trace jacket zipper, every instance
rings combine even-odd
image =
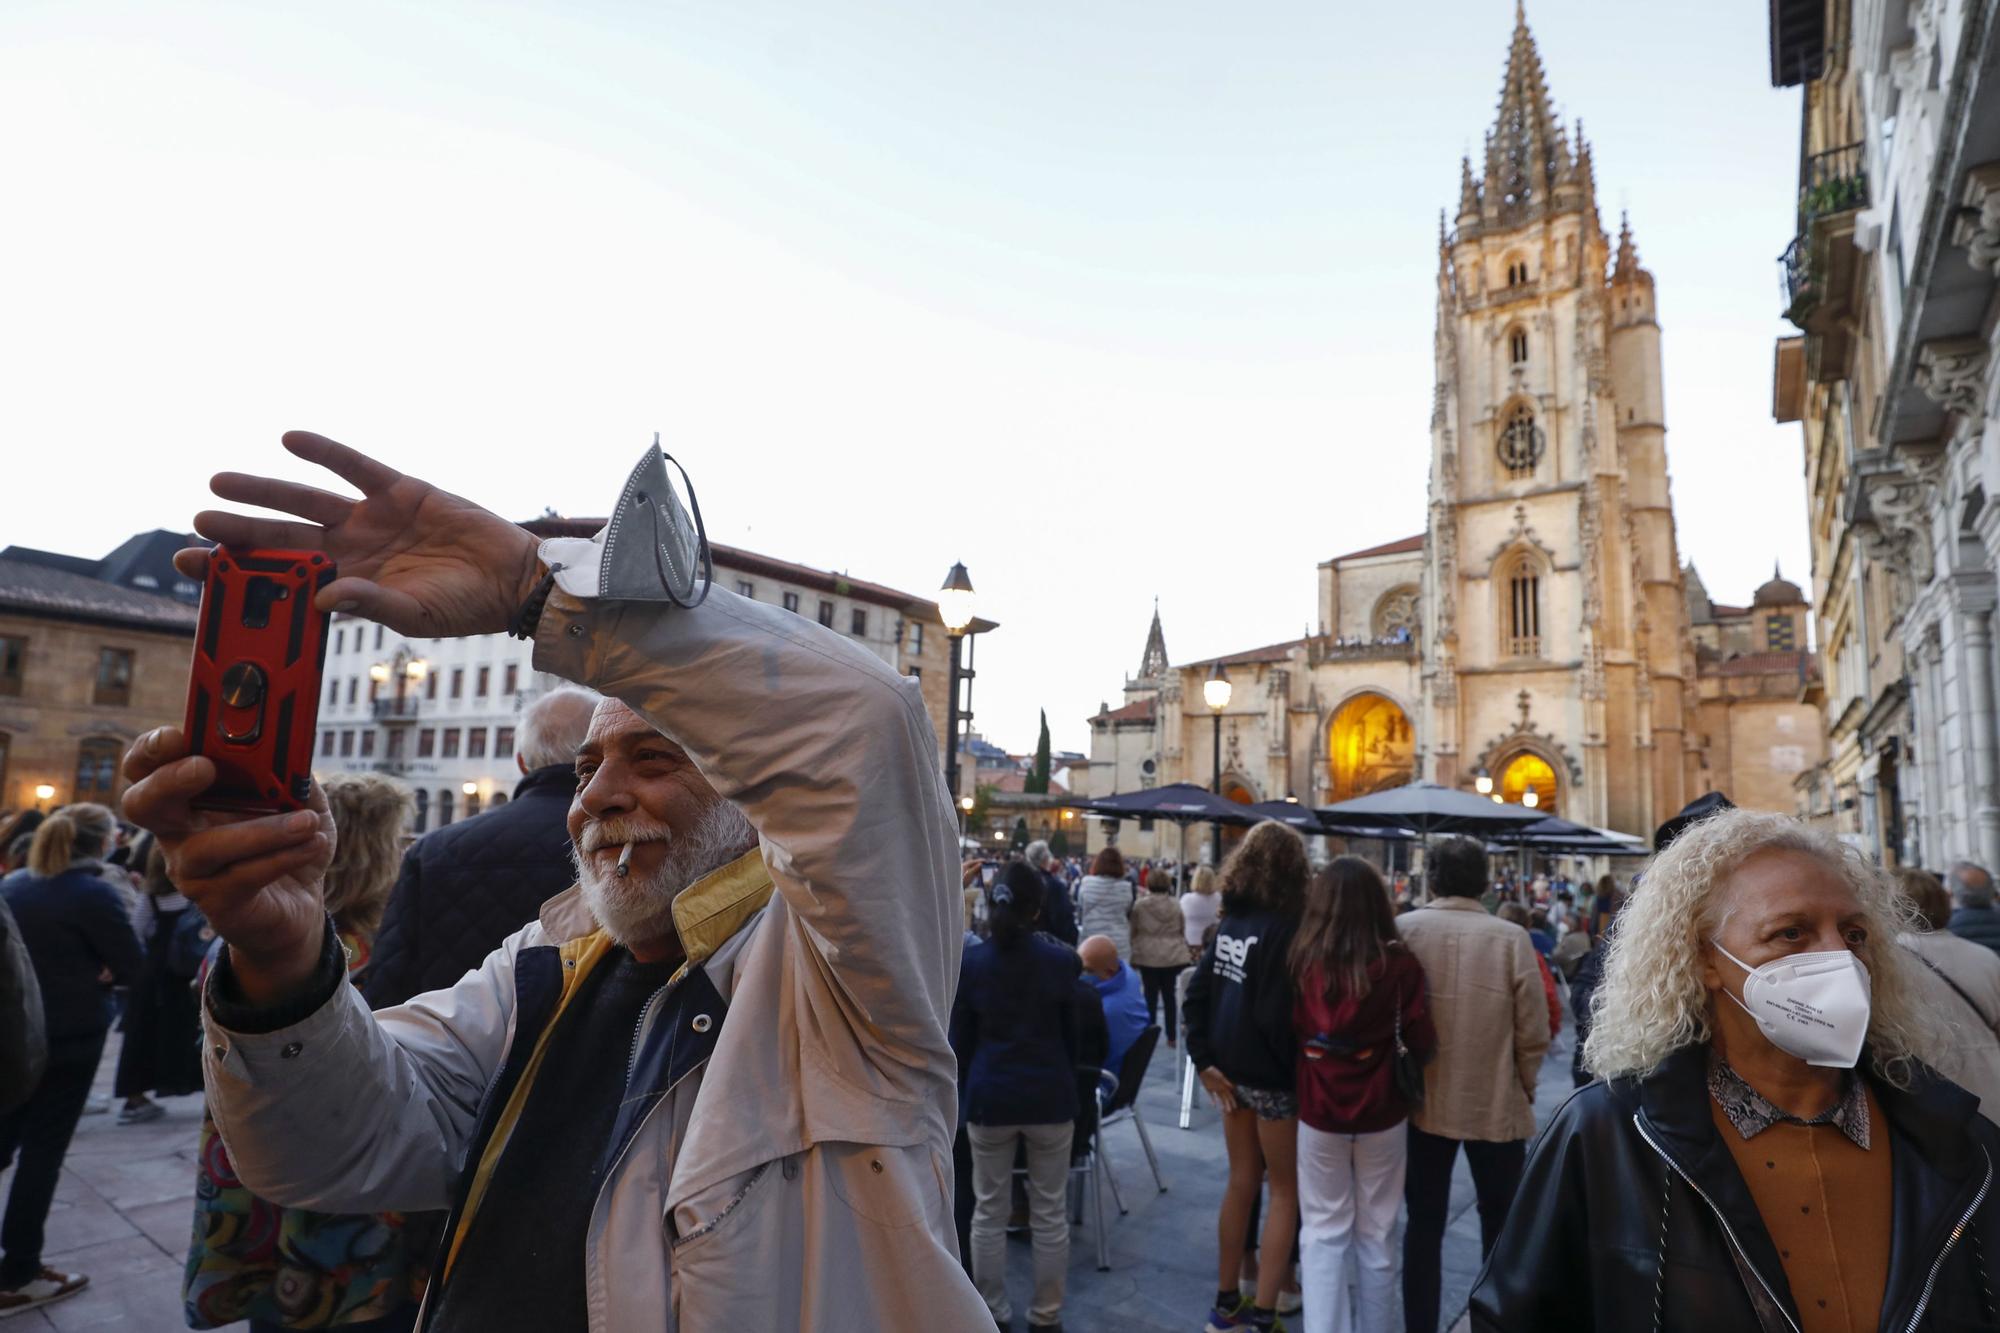
[[[643,1042],[643,1038],[658,1003],[672,986],[660,987],[648,1000],[643,1008],[635,1028],[628,1056],[627,1071],[625,1077],[625,1093],[629,1095],[631,1081],[636,1071],[636,1061]]]
[[[1798,1325],[1761,1272],[1747,1256],[1722,1212],[1702,1189],[1654,1139],[1648,1132],[1640,1116],[1635,1113],[1633,1122],[1642,1139],[1656,1152],[1668,1166],[1711,1210],[1722,1229],[1728,1242],[1743,1266],[1755,1276],[1773,1305],[1786,1320],[1795,1333],[1801,1333]],[[1921,1301],[1917,1313],[1923,1312]],[[1928,1296],[1928,1283],[1924,1296]],[[1664,1264],[1664,1252],[1660,1260]]]
[[[1990,1156],[1982,1147],[1982,1155],[1986,1157],[1986,1174],[1970,1205],[1947,1237],[1928,1274],[1906,1332],[1915,1333],[1923,1317],[1943,1263],[1968,1226],[1987,1195],[1993,1179],[1993,1164]]]

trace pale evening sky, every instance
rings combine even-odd
[[[1044,706],[1058,747],[1088,749],[1086,718],[1136,666],[1156,594],[1174,659],[1183,662],[1296,636],[1314,619],[1317,561],[1420,530],[1425,502],[1437,214],[1456,202],[1460,159],[1491,123],[1513,19],[1512,0],[1453,0],[1426,6],[1027,0],[993,7],[837,0],[610,3],[10,3],[0,13],[0,163],[12,202],[0,217],[0,365],[9,484],[0,491],[0,540],[96,556],[136,530],[185,525],[217,468],[307,473],[275,445],[283,428],[319,429],[513,516],[602,513],[653,430],[692,471],[716,539],[927,594],[963,559],[1000,630],[981,642],[977,723],[1003,745],[1027,749]],[[1806,542],[1799,431],[1770,421],[1772,339],[1783,332],[1775,262],[1793,221],[1799,93],[1768,86],[1764,10],[1732,1],[1535,0],[1528,10],[1560,112],[1587,122],[1608,229],[1625,205],[1661,296],[1671,467],[1681,543],[1720,601],[1743,601],[1777,561],[1804,583]]]

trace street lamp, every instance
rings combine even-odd
[[[478,784],[473,781],[464,781],[461,786],[461,790],[464,795],[470,797],[478,794]]]
[[[1476,771],[1475,780],[1475,788],[1480,795],[1490,795],[1493,791],[1493,778],[1483,766]]]
[[[56,791],[53,785],[47,783],[37,784],[34,790],[34,794],[39,803],[45,804],[54,798]]]
[[[960,827],[962,836],[966,831],[970,815],[976,803],[974,797],[968,795],[961,798],[958,803],[961,813],[961,822]]]
[[[971,674],[964,666],[962,652],[963,641],[974,618],[974,590],[964,563],[953,563],[936,601],[950,644],[947,715],[946,772],[948,790],[956,796],[959,786],[959,740],[961,679],[970,679]]]
[[[1233,688],[1218,658],[1203,686],[1203,697],[1213,714],[1212,792],[1221,795],[1221,740],[1220,725],[1222,713],[1227,707],[1233,692]],[[1221,862],[1221,847],[1222,825],[1217,819],[1212,826],[1212,855],[1214,863],[1219,867]]]
[[[1539,803],[1539,795],[1532,787],[1523,792],[1522,801],[1523,806],[1530,809],[1538,808]]]
[[[390,670],[388,664],[378,661],[369,668],[369,676],[372,682],[379,685],[386,683],[390,677]]]

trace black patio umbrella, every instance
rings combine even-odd
[[[1154,788],[1107,796],[1078,803],[1078,808],[1115,818],[1164,820],[1181,824],[1212,822],[1249,825],[1261,822],[1263,817],[1249,807],[1190,783],[1176,783]]]
[[[1314,835],[1323,833],[1327,830],[1310,807],[1295,801],[1266,801],[1252,804],[1243,808],[1263,819],[1275,821],[1293,828],[1303,835]]]
[[[1622,838],[1602,829],[1578,824],[1551,816],[1507,832],[1493,835],[1496,841],[1525,845],[1539,851],[1561,854],[1643,857],[1651,853],[1642,840]]]
[[[1322,822],[1361,827],[1401,828],[1422,837],[1458,833],[1479,836],[1495,835],[1538,821],[1547,817],[1526,807],[1510,805],[1470,792],[1426,782],[1415,782],[1316,809]]]

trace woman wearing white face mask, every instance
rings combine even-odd
[[[1648,867],[1618,916],[1584,1059],[1598,1079],[1568,1101],[1532,1149],[1516,1200],[1471,1300],[1476,1330],[1790,1330],[1794,1333],[2000,1327],[1991,1263],[2000,1266],[2000,1202],[1994,1199],[2000,1132],[1977,1112],[1977,1100],[1930,1069],[1941,1021],[1921,1002],[1916,961],[1894,943],[1909,909],[1883,874],[1841,844],[1786,817],[1730,809],[1685,829]]]

